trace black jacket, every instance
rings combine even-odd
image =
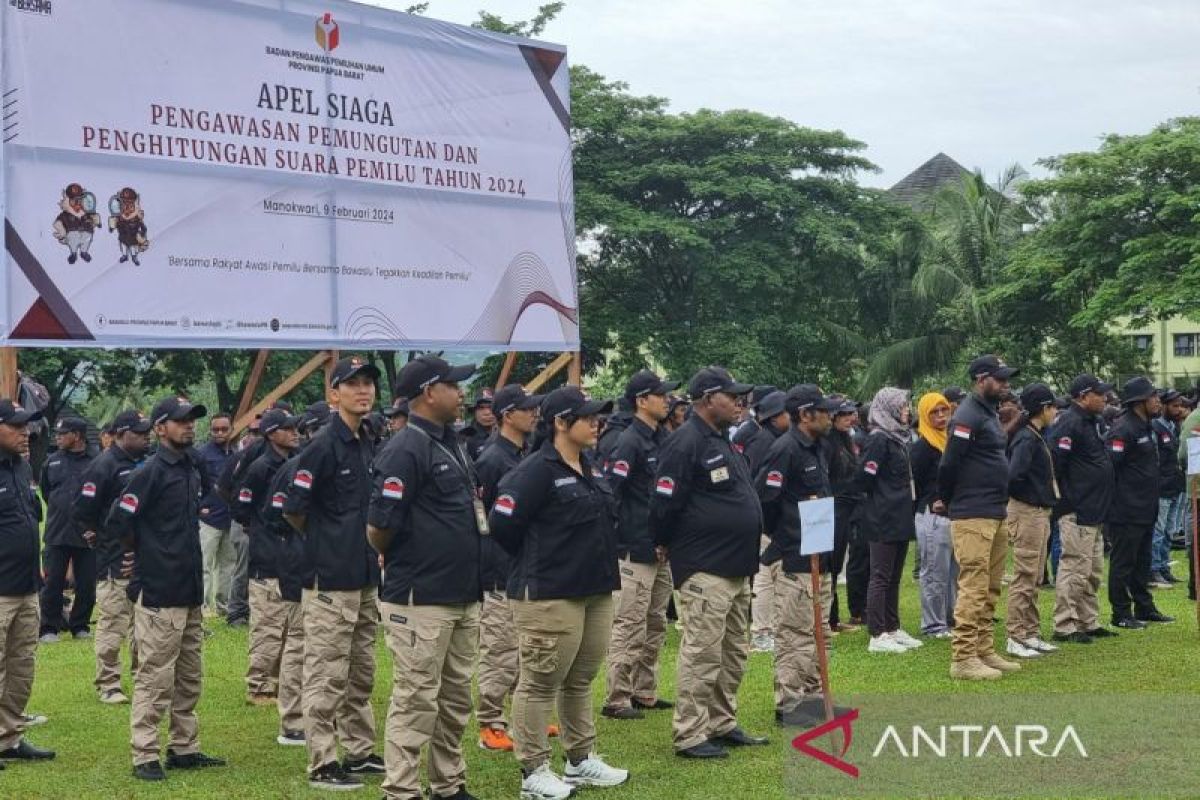
[[[928,511],[933,503],[941,499],[938,474],[942,453],[922,436],[909,445],[909,454],[917,498],[915,508],[918,513]]]
[[[1151,525],[1157,516],[1160,485],[1158,444],[1149,420],[1144,420],[1130,409],[1118,416],[1106,438],[1106,446],[1114,468],[1114,484],[1113,501],[1106,521],[1120,524]]]
[[[446,605],[479,602],[482,597],[480,566],[481,535],[475,511],[478,483],[471,460],[450,426],[440,426],[413,412],[408,425],[390,438],[374,460],[368,524],[394,534],[386,551],[384,579],[380,597],[386,602],[407,605]]]
[[[108,512],[122,493],[134,471],[143,464],[143,460],[134,458],[116,445],[112,445],[93,460],[84,473],[79,493],[72,504],[72,513],[82,531],[96,531],[97,573],[98,580],[120,579],[121,562],[124,551],[118,537],[108,535],[105,530]]]
[[[36,593],[41,585],[39,533],[40,508],[32,487],[32,472],[27,460],[18,456],[6,455],[0,458],[0,596],[22,596]]]
[[[47,510],[44,539],[47,546],[63,546],[77,548],[89,547],[81,536],[85,530],[73,516],[72,506],[82,487],[83,476],[94,458],[88,451],[76,453],[65,451],[58,451],[49,456],[43,468],[39,482],[39,489]]]
[[[658,467],[658,453],[665,437],[660,428],[652,429],[637,417],[621,434],[609,457],[606,474],[618,503],[618,555],[638,563],[651,564],[656,562],[654,538],[650,526],[649,506]]]
[[[856,492],[856,482],[859,458],[859,447],[852,432],[842,433],[832,428],[827,435],[820,440],[829,470],[830,481],[834,495],[840,500],[855,501],[861,500],[861,495]]]
[[[304,588],[338,591],[353,591],[379,585],[378,556],[368,543],[366,535],[367,514],[371,490],[370,466],[374,455],[374,444],[368,429],[361,425],[356,437],[339,415],[335,414],[296,458],[297,466],[284,508],[286,514],[306,515],[305,539],[307,556],[314,569],[313,582]]]
[[[1114,488],[1114,475],[1112,462],[1107,455],[1101,432],[1102,420],[1086,414],[1077,404],[1073,404],[1060,415],[1052,427],[1049,438],[1052,444],[1055,470],[1062,496],[1055,513],[1060,516],[1075,514],[1079,525],[1094,526],[1103,524],[1107,518]]]
[[[485,508],[490,511],[495,501],[500,480],[521,462],[523,453],[515,444],[499,434],[481,453],[475,464],[476,471],[480,484]],[[505,591],[511,570],[511,560],[507,552],[490,535],[481,540],[481,582],[483,591]]]
[[[272,478],[269,488],[269,494],[260,510],[265,524],[279,537],[276,566],[281,596],[286,601],[301,602],[304,587],[313,585],[314,570],[308,557],[304,536],[298,532],[284,519],[283,512],[289,491],[292,487],[299,459],[293,457],[283,464]]]
[[[948,441],[939,466],[939,493],[948,507],[948,516],[952,519],[984,518],[1001,520],[1007,517],[1008,488],[1007,437],[998,419],[997,410],[974,393],[969,393],[957,409],[950,422]]]
[[[733,447],[745,457],[750,469],[750,474],[755,476],[763,464],[771,447],[782,435],[780,431],[770,424],[763,425],[755,420],[749,420],[737,430],[732,440]]]
[[[1051,449],[1039,430],[1027,423],[1014,433],[1008,447],[1009,469],[1009,493],[1011,497],[1028,504],[1044,508],[1054,508],[1061,494],[1055,476]]]
[[[232,509],[233,518],[245,527],[249,541],[248,576],[253,579],[265,579],[278,578],[279,549],[281,545],[280,537],[266,522],[263,516],[264,505],[269,505],[270,485],[275,475],[288,459],[269,446],[246,470],[236,488],[236,502]]]
[[[771,563],[781,557],[783,570],[789,573],[810,572],[810,556],[800,556],[802,537],[799,502],[832,496],[832,489],[821,442],[810,438],[800,430],[794,428],[774,441],[754,479],[754,486],[762,506],[766,533],[772,541],[771,556],[764,555],[763,563]],[[821,571],[828,570],[827,558],[821,558]]]
[[[604,469],[621,435],[630,425],[635,417],[633,411],[619,410],[609,416],[605,424],[605,428],[598,441],[595,449],[599,468]]]
[[[510,599],[527,600],[561,599],[605,594],[620,588],[616,550],[615,505],[609,486],[596,472],[586,453],[581,458],[582,475],[566,464],[549,440],[500,480],[498,496],[488,517],[493,537],[514,557],[507,591]]]
[[[859,507],[859,530],[863,541],[888,542],[904,542],[915,538],[914,499],[914,486],[907,447],[880,431],[874,431],[867,436],[861,455],[857,487],[865,496]]]
[[[668,547],[674,584],[678,589],[693,573],[700,572],[731,578],[752,576],[759,569],[759,548],[762,531],[762,511],[745,458],[734,451],[727,437],[709,425],[698,415],[693,415],[685,424],[666,439],[659,453],[659,470],[650,504],[651,521],[657,544]]]
[[[1179,437],[1178,424],[1162,418],[1156,418],[1151,422],[1157,440],[1159,451],[1160,481],[1160,496],[1164,498],[1174,498],[1186,490],[1186,476],[1178,461]]]
[[[134,472],[118,501],[109,512],[105,535],[131,541],[135,559],[134,583],[139,587],[141,600],[146,607],[199,607],[203,601],[203,567],[199,531],[199,511],[201,499],[209,489],[202,466],[194,450],[179,452],[160,447],[143,467]]]

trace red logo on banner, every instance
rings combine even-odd
[[[852,724],[859,716],[858,709],[853,709],[847,713],[797,736],[792,742],[793,748],[855,778],[859,777],[859,769],[854,765],[842,760],[849,748],[852,738]],[[840,752],[836,756],[821,750],[811,744],[811,742],[837,729],[842,729],[842,744]]]
[[[326,12],[323,16],[317,19],[315,29],[316,43],[325,51],[332,51],[337,48],[340,43],[340,31],[338,23],[334,20],[331,13]]]

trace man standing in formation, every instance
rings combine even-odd
[[[68,569],[72,570],[75,586],[74,598],[66,625],[73,638],[91,639],[89,625],[95,603],[96,571],[95,535],[89,538],[71,514],[71,506],[83,483],[83,475],[94,458],[88,451],[87,422],[77,417],[62,417],[55,426],[56,451],[47,461],[42,470],[39,486],[47,511],[44,558],[46,582],[41,595],[41,642],[56,642],[63,619],[64,591]]]
[[[211,488],[202,500],[200,508],[200,526],[204,568],[204,604],[209,613],[222,616],[227,613],[234,573],[238,559],[238,544],[229,509],[217,492],[216,484],[235,451],[231,443],[232,421],[227,414],[216,414],[210,419],[209,440],[199,450],[199,455],[211,483]]]

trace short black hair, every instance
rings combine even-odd
[[[232,422],[234,418],[230,412],[223,411],[219,411],[209,417],[209,421],[210,427],[212,422],[218,419],[226,419]]]

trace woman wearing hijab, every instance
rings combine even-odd
[[[949,638],[956,595],[957,565],[954,558],[946,507],[938,491],[938,467],[947,442],[949,421],[952,413],[950,403],[941,393],[931,392],[923,395],[918,402],[918,437],[909,450],[917,498],[915,520],[915,528],[921,567],[919,578],[921,593],[921,630],[924,635],[939,638]]]
[[[907,391],[886,386],[876,394],[870,406],[869,419],[872,429],[866,440],[858,473],[858,486],[865,496],[861,508],[861,533],[869,543],[871,568],[867,604],[867,620],[870,637],[869,652],[897,653],[921,646],[921,642],[899,627],[899,584],[909,542],[915,537],[913,509],[915,494],[908,449],[910,416]]]

